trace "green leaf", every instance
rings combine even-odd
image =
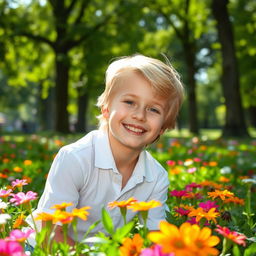
[[[121,228],[117,228],[117,231],[116,229],[114,236],[113,234],[113,239],[118,242],[121,242],[123,238],[127,236],[134,226],[135,224],[134,222],[130,222],[128,223],[122,227]]]
[[[251,256],[256,254],[256,243],[251,244],[246,250],[245,249],[244,256]]]
[[[109,214],[105,209],[106,208],[102,208],[102,222],[105,229],[109,234],[113,235],[114,233],[114,227],[113,222]]]
[[[237,245],[234,245],[233,250],[232,251],[234,256],[240,256],[240,254],[241,256],[240,251]]]
[[[46,227],[42,229],[40,233],[37,233],[36,238],[36,243],[39,245],[41,245],[45,239],[48,229]]]

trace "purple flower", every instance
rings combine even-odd
[[[204,211],[208,212],[211,208],[216,208],[216,209],[220,206],[215,204],[217,203],[214,201],[205,201],[207,202],[203,202],[199,203],[199,207],[203,208],[204,210]]]

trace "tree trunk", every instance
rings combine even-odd
[[[69,131],[69,117],[67,109],[68,103],[68,91],[69,71],[70,65],[68,59],[67,53],[55,53],[56,55],[55,59],[56,75],[55,73],[56,79],[56,126],[55,124],[56,131],[64,133],[68,133]]]
[[[250,124],[254,127],[256,127],[256,106],[250,106],[249,108],[249,112]]]
[[[223,128],[223,136],[230,136],[235,137],[244,136],[248,136],[248,134],[245,122],[244,113],[242,107],[240,91],[239,76],[237,61],[235,54],[234,40],[232,28],[227,8],[228,0],[212,0],[212,11],[215,18],[217,22],[217,27],[219,40],[221,45],[222,61],[222,87],[225,100],[226,109],[225,124]]]
[[[188,90],[187,88],[188,94],[188,107],[189,107],[188,111],[189,119],[189,129],[192,134],[197,134],[199,133],[198,126],[198,115],[197,110],[196,89],[196,84],[195,75],[196,71],[195,62],[195,47],[193,44],[189,43],[189,39],[188,39],[183,43],[183,47],[185,55],[187,69],[188,75]]]
[[[79,92],[78,101],[78,114],[76,126],[75,128],[76,132],[80,132],[82,133],[86,132],[87,125],[86,122],[86,116],[88,104],[89,97],[88,93],[84,92],[84,93]]]

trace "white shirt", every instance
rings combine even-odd
[[[107,133],[97,130],[91,132],[76,142],[61,148],[54,160],[49,173],[44,191],[38,205],[36,212],[46,212],[51,213],[55,210],[49,209],[54,205],[64,202],[72,202],[73,206],[68,207],[66,211],[70,211],[74,208],[80,208],[86,206],[91,206],[87,222],[79,219],[77,227],[79,241],[83,239],[83,236],[89,227],[96,221],[101,219],[101,211],[102,207],[106,208],[112,217],[115,227],[119,227],[123,225],[123,220],[118,207],[111,209],[107,208],[108,203],[114,201],[122,201],[133,197],[140,201],[149,201],[153,199],[161,202],[163,206],[149,210],[147,225],[150,230],[157,230],[160,221],[165,219],[165,210],[168,210],[165,204],[167,197],[167,192],[169,184],[167,173],[163,167],[146,151],[141,152],[137,163],[132,174],[125,187],[122,190],[122,177],[117,168],[110,147]],[[90,237],[99,231],[105,232],[101,223],[90,233]],[[127,210],[127,221],[130,221],[137,213]],[[75,239],[71,226],[68,233],[71,238]]]

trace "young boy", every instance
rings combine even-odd
[[[99,129],[91,132],[75,143],[62,147],[53,162],[47,180],[44,192],[39,202],[36,212],[53,212],[52,206],[64,202],[70,202],[74,204],[66,209],[69,211],[86,206],[90,206],[88,221],[79,220],[77,225],[78,239],[80,241],[90,225],[101,218],[101,207],[107,208],[109,202],[126,200],[133,197],[140,201],[158,200],[162,203],[161,207],[150,210],[147,223],[149,230],[158,230],[158,225],[160,221],[165,219],[167,192],[169,184],[167,173],[159,163],[144,149],[159,138],[167,128],[174,128],[176,119],[183,97],[183,88],[178,75],[172,67],[158,60],[141,55],[136,55],[128,57],[123,57],[113,62],[108,68],[106,74],[106,89],[98,99],[97,106],[101,108],[100,125]],[[123,221],[118,208],[108,210],[113,219],[115,227],[122,226]],[[59,225],[54,236],[57,241],[63,241],[62,229]],[[75,236],[70,226],[68,240],[70,244],[74,243]],[[100,231],[105,231],[100,223],[92,232],[91,236]],[[127,211],[127,220],[130,221],[136,214],[131,211]]]

